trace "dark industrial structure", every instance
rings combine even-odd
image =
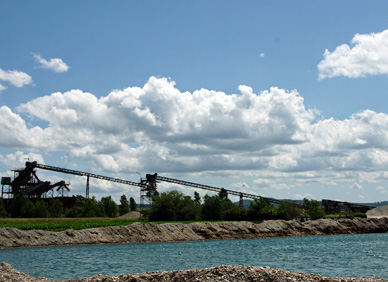
[[[215,192],[219,193],[223,190],[227,192],[229,196],[230,195],[239,196],[239,208],[243,208],[243,198],[252,199],[256,199],[258,200],[263,199],[267,200],[271,203],[275,204],[279,204],[283,201],[274,198],[264,197],[257,195],[227,189],[206,185],[185,181],[166,177],[160,176],[156,174],[146,174],[146,184],[153,187],[156,192],[156,182],[166,182],[178,184],[191,187],[198,188]],[[300,207],[300,205],[293,202],[289,202],[293,205]]]
[[[324,209],[326,214],[336,214],[344,211],[349,212],[360,212],[365,213],[369,210],[374,208],[376,207],[374,207],[358,204],[331,200],[323,199],[321,203]]]
[[[89,198],[89,179],[90,177],[118,183],[140,187],[140,208],[142,213],[145,206],[151,206],[153,197],[159,195],[157,188],[157,183],[162,182],[167,182],[207,190],[219,193],[224,190],[230,195],[238,196],[240,200],[239,203],[240,208],[243,208],[243,198],[258,200],[263,199],[277,205],[283,201],[281,200],[257,195],[206,185],[160,176],[156,174],[147,174],[145,179],[140,179],[140,182],[136,182],[109,177],[86,172],[40,164],[36,162],[26,162],[25,168],[13,170],[14,175],[13,179],[10,177],[1,177],[2,193],[2,197],[6,206],[9,206],[13,199],[18,193],[22,192],[29,198],[34,201],[41,199],[59,198],[65,208],[70,208],[76,204],[76,197],[68,197],[67,195],[70,190],[67,183],[60,181],[53,184],[49,181],[41,181],[36,174],[36,169],[40,169],[81,176],[86,176],[86,198]],[[373,207],[363,205],[329,200],[321,200],[326,213],[338,213],[344,211],[358,211],[365,212]],[[289,201],[293,206],[301,207],[301,205],[295,202]]]
[[[22,191],[31,201],[42,200],[48,200],[56,198],[60,200],[65,208],[70,208],[75,205],[75,197],[67,197],[69,190],[69,184],[62,180],[53,184],[49,181],[43,181],[38,177],[34,165],[33,167],[28,161],[25,168],[21,169],[16,169],[12,171],[14,175],[13,178],[9,177],[1,177],[2,193],[2,198],[6,207],[9,207],[14,197]]]

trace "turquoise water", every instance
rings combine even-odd
[[[115,275],[161,270],[181,270],[193,268],[204,268],[221,265],[239,265],[262,266],[320,274],[325,276],[348,277],[356,277],[377,276],[388,278],[388,234],[367,234],[363,235],[345,235],[255,239],[245,240],[233,240],[190,242],[158,243],[113,245],[56,247],[0,250],[0,262],[7,262],[15,268],[32,276],[38,276],[59,279],[68,279],[93,276],[98,274]]]

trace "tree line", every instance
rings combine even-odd
[[[143,212],[150,221],[174,221],[215,220],[258,221],[276,219],[284,219],[288,220],[296,218],[306,218],[317,219],[325,216],[324,211],[317,200],[312,200],[304,199],[303,205],[299,206],[287,201],[282,201],[277,207],[264,198],[256,199],[252,201],[248,209],[241,209],[237,206],[228,198],[228,193],[224,188],[219,193],[213,196],[205,195],[202,200],[200,196],[196,191],[193,199],[176,190],[162,193],[154,197],[152,206]],[[25,193],[19,193],[13,200],[7,212],[5,208],[2,200],[0,200],[0,217],[38,218],[59,217],[114,217],[128,213],[137,209],[136,201],[131,197],[129,201],[126,196],[122,195],[120,199],[120,205],[118,206],[111,196],[103,197],[99,200],[94,197],[88,199],[82,196],[78,195],[76,205],[70,209],[65,209],[59,199],[52,199],[48,201],[38,200],[34,203],[23,194]]]
[[[282,201],[277,207],[264,198],[256,199],[251,202],[249,209],[241,209],[234,204],[229,198],[226,190],[222,189],[218,194],[213,196],[205,195],[202,200],[197,192],[194,193],[194,199],[176,190],[162,193],[153,198],[153,203],[149,211],[149,220],[154,221],[180,221],[203,220],[239,220],[258,221],[276,219],[284,219],[288,220],[296,218],[306,218],[317,219],[325,216],[324,211],[319,202],[315,200],[304,199],[303,205],[299,206],[287,201]]]
[[[0,217],[27,218],[46,218],[69,217],[114,217],[128,213],[137,209],[136,201],[131,197],[129,201],[126,196],[122,195],[120,199],[120,205],[118,206],[111,196],[103,197],[98,201],[95,197],[89,198],[88,199],[80,195],[76,196],[77,200],[75,206],[69,209],[64,209],[63,205],[58,198],[47,200],[49,201],[38,200],[34,202],[29,199],[22,191],[14,197],[7,211],[1,198],[0,199]]]

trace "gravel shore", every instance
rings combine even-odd
[[[177,282],[194,281],[227,281],[231,282],[236,281],[281,282],[279,281],[306,282],[318,281],[327,282],[349,282],[347,281],[362,282],[372,281],[381,282],[388,282],[388,279],[382,279],[378,277],[362,278],[341,278],[325,277],[315,274],[309,274],[293,271],[288,271],[266,267],[236,266],[220,266],[216,267],[203,269],[193,269],[182,271],[162,271],[134,274],[126,274],[118,276],[111,276],[99,275],[87,278],[83,278],[68,280],[66,282],[121,282],[160,281],[164,282],[171,281]],[[0,263],[0,282],[56,282],[57,280],[35,277],[31,277],[12,268],[9,264]]]
[[[240,239],[248,239],[270,237],[278,237],[324,235],[345,234],[378,233],[384,233],[388,232],[388,218],[355,218],[353,219],[341,219],[337,220],[329,219],[324,219],[302,222],[293,220],[289,221],[281,220],[271,220],[258,224],[250,222],[197,222],[188,224],[176,223],[157,224],[153,223],[136,223],[126,226],[117,226],[76,230],[71,230],[56,232],[37,230],[28,230],[24,231],[13,228],[0,228],[0,249],[10,248],[77,245],[116,244],[158,242],[194,241],[211,240]]]

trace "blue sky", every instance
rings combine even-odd
[[[0,2],[1,43],[0,48],[0,169],[1,175],[9,175],[12,169],[22,166],[27,158],[51,165],[89,171],[136,181],[140,174],[157,172],[163,175],[278,198],[324,198],[362,202],[387,200],[388,136],[388,21],[387,17],[388,3],[383,1],[267,1],[4,1]],[[90,192],[97,197],[113,195],[116,200],[122,194],[139,197],[137,188],[95,181]],[[84,194],[85,180],[71,177],[71,188],[74,194]],[[177,188],[192,196],[194,189],[161,184],[161,192]],[[41,172],[45,177],[66,179],[70,176]]]

